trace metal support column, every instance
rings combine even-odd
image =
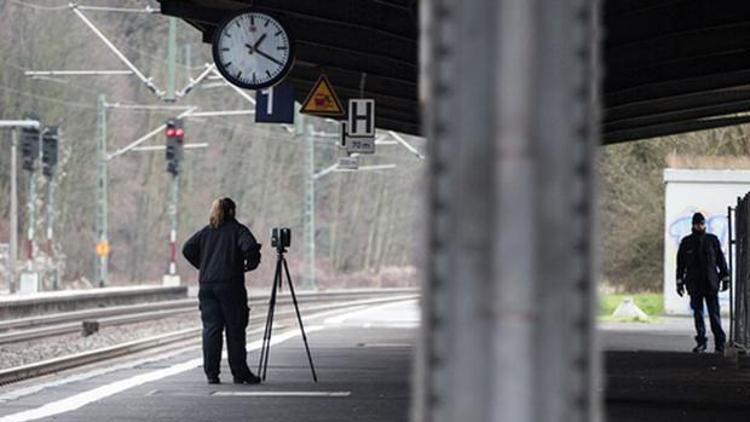
[[[10,196],[10,214],[9,265],[9,284],[8,286],[10,293],[15,293],[17,289],[17,270],[18,248],[18,197],[17,178],[18,156],[17,150],[18,148],[18,129],[14,128],[11,131],[11,162],[10,187],[11,191]]]
[[[176,274],[176,262],[177,246],[176,242],[178,225],[178,216],[179,190],[180,176],[179,173],[172,178],[172,186],[169,210],[170,216],[170,250],[169,275],[174,277]]]
[[[35,240],[36,217],[36,167],[42,165],[41,154],[42,146],[41,141],[42,131],[40,130],[36,148],[37,155],[34,167],[28,173],[27,210],[27,258],[26,271],[32,271],[34,265],[35,247],[34,238]]]
[[[176,40],[176,17],[168,17],[168,37],[167,60],[167,78],[168,76],[166,95],[164,99],[168,102],[175,102],[176,66],[177,47]]]
[[[598,420],[596,374],[599,367],[593,347],[593,319],[595,278],[592,167],[598,136],[594,117],[597,113],[596,35],[597,2],[593,0],[505,0],[474,2],[431,0],[421,5],[421,99],[425,107],[424,121],[430,149],[425,281],[422,298],[422,330],[416,370],[414,421],[492,421],[537,422]]]
[[[315,180],[314,176],[315,172],[314,160],[315,156],[315,143],[313,135],[313,128],[309,120],[297,114],[297,133],[301,132],[304,137],[305,153],[305,182],[304,213],[304,241],[305,245],[304,258],[304,271],[303,284],[304,288],[311,289],[315,289]]]
[[[184,56],[185,78],[185,84],[190,83],[192,69],[191,65],[192,61],[191,52],[191,46],[188,42],[184,47]]]
[[[54,204],[54,196],[56,184],[54,176],[47,179],[46,188],[46,239],[48,244],[50,257],[51,257],[53,261],[52,288],[54,290],[59,290],[59,273],[57,265],[57,262],[54,262],[55,258],[55,249],[53,240],[54,236],[54,219],[55,215]]]
[[[108,257],[109,253],[108,232],[108,168],[107,145],[107,129],[105,95],[99,94],[97,104],[97,210],[96,227],[98,243],[97,246],[97,267],[96,282],[99,287],[103,287],[107,285],[108,281]]]

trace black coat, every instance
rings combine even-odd
[[[693,233],[681,239],[677,257],[677,275],[678,283],[681,279],[685,284],[689,294],[718,294],[720,280],[729,274],[726,262],[719,239],[715,235],[708,233]]]
[[[244,273],[256,268],[260,262],[260,245],[247,227],[233,219],[225,222],[217,228],[207,226],[200,230],[187,240],[183,247],[183,255],[195,268],[199,269],[199,280],[201,284],[208,283],[235,283],[244,285]]]

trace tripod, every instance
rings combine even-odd
[[[261,354],[258,369],[258,374],[264,381],[266,377],[270,352],[273,323],[275,312],[277,293],[282,287],[283,281],[283,275],[286,274],[290,293],[293,301],[297,319],[301,333],[314,382],[317,382],[317,378],[307,339],[293,286],[285,256],[286,249],[282,247],[277,249],[277,261],[272,290],[270,296],[267,317],[261,350]],[[284,272],[282,274],[282,267]]]

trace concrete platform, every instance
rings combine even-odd
[[[600,338],[606,351],[604,356],[606,373],[604,394],[607,420],[611,422],[640,421],[746,421],[750,420],[750,370],[739,366],[737,360],[712,353],[694,354],[689,352],[694,345],[692,318],[665,318],[660,323],[648,324],[624,324],[612,323],[604,324],[600,330]]]
[[[49,313],[66,312],[100,307],[122,305],[180,299],[187,298],[187,286],[177,286],[169,287],[158,285],[142,285],[144,286],[120,287],[110,287],[93,289],[46,292],[0,296],[0,319],[13,319]]]
[[[297,326],[276,327],[267,383],[258,386],[234,385],[225,362],[222,369],[222,385],[207,385],[202,372],[200,349],[195,346],[153,357],[130,358],[81,372],[64,374],[23,384],[0,387],[0,422],[39,420],[74,421],[267,421],[388,421],[409,421],[412,361],[418,320],[417,303],[411,301],[344,312],[338,311],[304,316],[320,382],[313,384]],[[601,343],[605,349],[605,374],[601,386],[606,418],[609,422],[642,421],[747,421],[750,416],[750,370],[738,366],[735,360],[712,354],[695,355],[685,351],[692,347],[692,322],[688,319],[668,319],[659,324],[606,324],[599,329]],[[256,370],[260,335],[259,327],[252,327],[249,361]]]
[[[310,343],[320,382],[313,383],[297,326],[279,327],[273,339],[280,342],[272,347],[267,383],[258,386],[234,385],[225,361],[222,368],[222,385],[207,385],[202,371],[200,350],[195,347],[138,362],[124,362],[104,368],[52,378],[40,382],[1,388],[0,393],[0,422],[37,420],[74,421],[262,421],[408,421],[411,365],[418,314],[415,302],[376,306],[348,312],[328,313],[314,317],[306,316]],[[256,370],[259,341],[248,345],[251,368]],[[257,340],[260,334],[255,332],[249,338]]]

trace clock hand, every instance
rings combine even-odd
[[[253,54],[254,51],[256,51],[254,47],[248,44],[245,44],[245,45],[249,50],[249,54]]]
[[[256,49],[255,52],[273,62],[283,67],[284,63],[273,57],[261,51]]]
[[[252,50],[257,50],[257,49],[262,42],[266,37],[267,34],[263,33],[261,36],[255,43],[252,48],[254,49]]]

